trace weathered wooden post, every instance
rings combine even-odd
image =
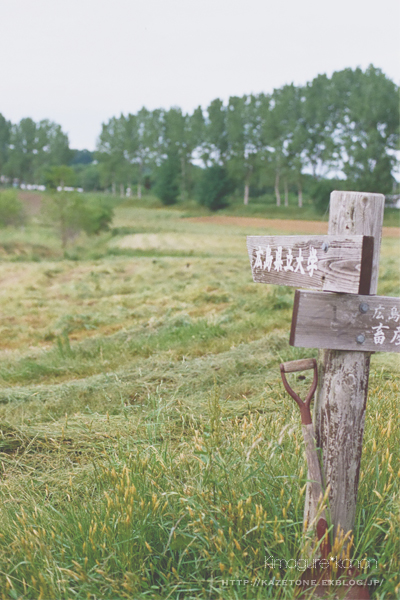
[[[342,529],[346,534],[354,525],[367,397],[370,356],[373,351],[400,352],[400,298],[376,297],[384,203],[384,195],[353,192],[332,192],[328,236],[248,236],[247,243],[254,281],[315,289],[324,291],[296,291],[290,339],[291,345],[321,349],[319,355],[319,387],[314,409],[314,419],[318,447],[322,450],[325,482],[330,488],[330,512],[335,534]],[[305,509],[305,520],[309,523],[315,520],[316,504],[310,502],[308,494]]]
[[[361,350],[348,351],[327,349],[319,351],[319,386],[314,407],[314,421],[317,443],[322,452],[323,466],[326,482],[330,484],[330,512],[335,535],[339,527],[346,533],[354,527],[368,387],[370,352],[361,351],[366,342],[365,333],[361,327],[352,337]],[[328,235],[357,235],[372,236],[374,240],[369,290],[364,287],[363,294],[377,294],[379,262],[384,206],[384,195],[336,191],[331,194]],[[348,328],[359,312],[373,316],[374,312],[360,301],[354,305],[354,310],[344,316],[336,311],[338,323],[330,322],[330,328]],[[320,336],[314,342],[314,347],[330,348],[329,341],[322,345]],[[305,516],[310,522],[316,515],[309,513],[310,505],[306,501]]]

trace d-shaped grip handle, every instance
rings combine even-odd
[[[281,371],[286,373],[297,372],[305,370],[309,370],[314,368],[316,362],[313,358],[311,359],[302,359],[283,363],[280,365]]]
[[[302,424],[307,425],[312,423],[310,407],[310,403],[316,389],[318,381],[318,374],[317,363],[315,359],[304,359],[300,360],[283,363],[280,366],[282,380],[285,388],[290,395],[296,402],[300,409]],[[300,398],[296,392],[291,388],[286,378],[285,373],[296,372],[310,369],[314,369],[314,378],[310,389],[304,402]]]

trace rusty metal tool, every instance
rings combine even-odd
[[[323,480],[316,445],[315,435],[312,420],[310,406],[311,400],[317,387],[318,377],[317,363],[315,359],[303,359],[300,360],[282,363],[280,366],[281,375],[284,386],[286,390],[295,401],[299,407],[301,416],[303,437],[304,437],[306,457],[308,468],[308,479],[310,483],[310,501],[314,506],[316,512],[319,503],[324,494],[323,487]],[[285,373],[289,373],[302,371],[310,369],[314,369],[314,378],[310,389],[304,401],[303,402],[299,396],[290,386],[286,378]],[[323,510],[317,523],[317,534],[319,541],[323,538],[328,528],[325,510]],[[321,544],[321,552],[323,556],[328,554],[330,550],[329,543],[327,539],[324,544]]]
[[[310,483],[310,502],[315,503],[314,515],[324,492],[323,479],[317,451],[315,435],[311,415],[310,404],[317,387],[318,379],[317,363],[315,359],[304,359],[280,364],[281,376],[285,389],[298,405],[300,410],[308,471],[308,479]],[[320,566],[306,569],[300,577],[305,588],[299,598],[307,598],[311,596],[317,598],[326,598],[329,591],[323,584],[328,580],[341,578],[341,584],[347,584],[361,575],[358,571],[351,568],[338,570],[340,572],[333,573],[330,564],[325,569]],[[314,369],[314,378],[305,400],[303,402],[298,394],[291,388],[286,378],[285,373],[299,372]],[[336,598],[343,600],[369,600],[370,596],[367,587],[367,581],[365,579],[363,587],[343,585],[337,592]],[[327,559],[331,551],[331,546],[327,533],[328,527],[325,510],[322,510],[316,529],[318,539],[321,543],[320,548],[322,559]],[[313,580],[317,583],[313,588],[308,588],[309,582]]]

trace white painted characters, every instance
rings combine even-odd
[[[283,270],[282,251],[282,246],[280,246],[277,248],[276,255],[276,259],[274,265],[274,270],[278,272],[282,271]]]
[[[381,323],[378,324],[380,325],[372,327],[373,330],[376,330],[374,334],[374,343],[377,344],[382,344],[385,340],[385,333],[382,329],[389,329],[389,327],[384,325]]]
[[[299,273],[303,275],[307,274],[303,266],[304,261],[308,261],[306,268],[311,278],[318,267],[318,260],[316,248],[310,246],[308,256],[303,255],[301,247],[298,250],[298,255],[294,256],[292,252],[292,248],[288,248],[285,257],[283,255],[283,247],[279,245],[274,252],[268,244],[268,247],[259,246],[255,253],[253,268],[257,268],[269,271],[272,269],[278,273],[283,271],[290,272]],[[275,252],[275,257],[273,253]]]
[[[268,270],[268,273],[271,269],[272,264],[273,260],[273,257],[270,246],[268,246],[265,250],[266,256],[263,268]]]
[[[384,317],[383,312],[382,314],[383,307],[382,305],[378,305],[380,306],[374,308],[374,313],[373,318],[378,319],[383,319]]]
[[[396,346],[400,345],[400,326],[395,329],[393,337],[390,341],[390,342],[395,344]]]
[[[373,307],[374,313],[371,318],[378,320],[380,324],[373,326],[371,332],[373,335],[375,345],[382,345],[386,339],[386,333],[384,330],[392,329],[388,335],[394,335],[389,341],[396,346],[400,345],[400,325],[394,330],[387,325],[382,324],[385,322],[394,321],[396,324],[400,319],[400,314],[396,306],[391,307],[389,314],[385,313],[385,309],[380,303],[377,307]]]
[[[291,251],[290,247],[286,256],[286,264],[284,268],[285,271],[294,271],[294,267],[292,265],[293,260],[293,256],[291,252]]]
[[[253,264],[254,268],[261,268],[262,266],[262,260],[261,255],[262,257],[263,250],[261,246],[259,246],[259,248],[256,252],[256,257],[254,265]]]
[[[301,248],[299,248],[299,254],[297,258],[296,259],[296,267],[294,272],[298,272],[300,269],[300,273],[302,274],[305,274],[304,267],[303,269],[302,263],[304,259],[304,258],[302,255]]]
[[[389,321],[392,320],[396,322],[396,323],[398,322],[400,318],[400,314],[398,311],[397,307],[392,307],[390,316],[388,318]]]
[[[311,278],[315,269],[316,271],[318,260],[316,250],[314,247],[310,247],[310,252],[307,263],[307,270],[309,271]]]

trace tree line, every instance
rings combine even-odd
[[[306,182],[319,182],[334,177],[344,179],[347,187],[363,191],[390,193],[395,183],[393,176],[399,137],[398,87],[380,69],[370,66],[364,71],[359,68],[339,71],[330,76],[319,75],[304,86],[286,85],[268,94],[254,94],[230,98],[226,104],[217,97],[204,109],[200,106],[191,113],[184,113],[179,107],[151,110],[143,108],[136,113],[114,117],[102,125],[93,162],[85,164],[69,148],[68,139],[59,125],[45,121],[35,125],[31,119],[24,119],[17,125],[10,125],[0,114],[0,172],[10,178],[27,181],[45,182],[58,166],[68,165],[71,170],[62,176],[86,174],[88,188],[123,190],[134,188],[140,198],[144,188],[153,187],[166,204],[195,195],[212,208],[219,208],[229,193],[242,194],[244,203],[270,189],[275,195],[277,205],[288,202],[288,189],[296,190],[300,207]]]
[[[14,124],[9,121],[0,112],[0,175],[2,183],[21,184],[43,184],[52,187],[65,178],[65,185],[81,185],[78,174],[93,161],[94,155],[87,150],[75,150],[70,148],[68,136],[62,129],[60,125],[47,119],[36,122],[30,118],[24,118],[18,123]]]

